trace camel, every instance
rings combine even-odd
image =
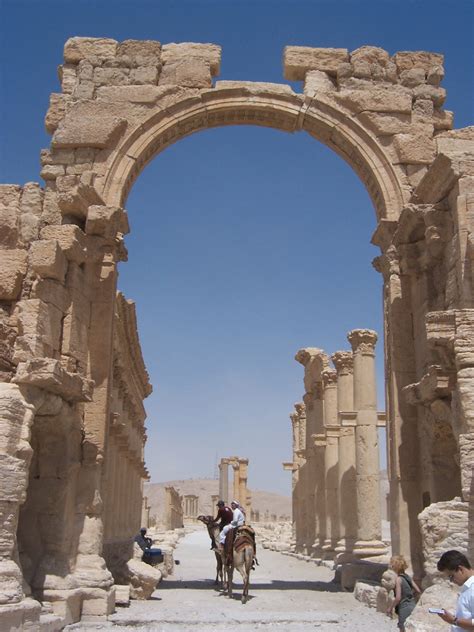
[[[209,535],[216,545],[218,544],[220,531],[217,521],[214,520],[213,516],[207,515],[199,515],[197,519],[206,525]],[[218,585],[219,579],[221,580],[222,590],[225,590],[225,581],[223,569],[223,559],[220,551],[216,548],[214,551],[216,559],[216,578],[213,584]]]
[[[254,556],[254,543],[252,535],[248,527],[243,526],[238,529],[233,546],[232,556],[227,557],[224,551],[221,547],[215,551],[217,566],[217,571],[215,583],[217,585],[220,576],[222,583],[222,590],[227,590],[229,598],[233,597],[232,591],[233,573],[235,568],[239,571],[243,580],[243,590],[241,600],[244,605],[248,598],[250,572],[253,568]],[[197,518],[206,525],[210,536],[218,543],[220,530],[218,524],[212,516],[204,516],[202,515]]]

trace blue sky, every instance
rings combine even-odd
[[[147,463],[154,481],[214,475],[215,458],[234,454],[250,457],[249,486],[290,494],[290,475],[282,470],[281,462],[291,457],[291,436],[288,415],[303,393],[302,369],[292,357],[303,346],[318,346],[330,353],[348,347],[345,334],[354,327],[370,327],[382,333],[381,279],[370,264],[379,251],[368,243],[375,228],[375,211],[360,180],[340,158],[304,133],[289,134],[258,127],[230,127],[205,131],[183,139],[155,158],[135,183],[127,203],[132,232],[127,238],[129,262],[120,266],[119,287],[136,302],[143,350],[155,391],[147,401],[148,429]],[[21,183],[39,180],[39,153],[50,142],[43,123],[50,93],[60,91],[56,73],[66,38],[76,35],[159,40],[163,43],[191,41],[219,43],[223,48],[220,79],[282,82],[282,48],[290,44],[354,49],[365,44],[381,46],[391,53],[401,50],[428,50],[445,53],[447,108],[455,111],[455,127],[472,124],[474,3],[469,0],[387,0],[367,1],[233,0],[183,1],[0,0],[1,105],[0,170],[2,182]],[[383,408],[383,350],[378,344],[378,372],[380,404]]]

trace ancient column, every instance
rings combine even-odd
[[[238,498],[240,503],[250,518],[250,507],[248,501],[247,478],[248,480],[248,467],[249,459],[239,459],[239,494]]]
[[[327,369],[322,372],[323,384],[324,412],[324,425],[326,437],[326,444],[324,452],[325,483],[326,497],[326,538],[323,545],[323,554],[325,559],[332,559],[335,553],[335,549],[339,536],[339,488],[338,465],[338,453],[339,429],[337,403],[337,374],[335,370]]]
[[[336,553],[338,553],[338,561],[344,561],[344,555],[351,552],[357,537],[357,501],[355,427],[351,426],[341,427],[339,441],[338,478],[340,517],[339,527],[340,537],[336,547]],[[331,356],[338,375],[337,386],[337,404],[339,420],[342,425],[342,414],[352,412],[354,407],[353,394],[353,353],[348,351],[338,351]]]
[[[227,503],[229,502],[229,487],[228,472],[229,464],[226,459],[221,459],[219,466],[219,495],[222,500]]]
[[[232,458],[233,478],[233,499],[240,501],[239,500],[239,490],[240,492],[239,483],[239,474],[240,466],[237,458]]]
[[[303,482],[304,496],[302,500],[307,514],[305,534],[305,552],[317,558],[322,556],[322,549],[325,539],[326,517],[326,494],[324,478],[324,446],[321,441],[325,442],[323,415],[322,384],[321,372],[329,366],[329,358],[322,350],[315,348],[306,348],[298,351],[294,358],[304,366],[304,378],[305,394],[303,398],[306,411],[306,436],[305,457],[306,461],[300,472],[300,478]]]
[[[379,485],[379,465],[375,369],[375,347],[377,340],[377,333],[371,330],[360,329],[349,332],[348,339],[352,347],[354,355],[354,408],[357,414],[356,427],[356,472],[357,494],[357,513],[358,521],[357,540],[354,547],[354,553],[360,557],[384,554],[387,548],[381,540],[380,496]]]

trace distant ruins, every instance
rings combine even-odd
[[[114,581],[107,563],[115,546],[118,551],[140,520],[144,433],[142,401],[150,389],[135,337],[132,306],[117,296],[117,263],[127,259],[123,236],[129,231],[124,203],[135,180],[153,157],[186,135],[215,126],[253,124],[290,132],[304,131],[333,150],[353,168],[370,192],[378,224],[371,241],[382,251],[374,263],[384,280],[384,327],[392,539],[393,549],[410,557],[417,575],[433,576],[435,558],[444,543],[441,531],[474,559],[473,480],[474,432],[474,320],[473,289],[474,129],[452,130],[453,114],[444,110],[443,55],[425,52],[394,53],[366,45],[354,51],[290,46],[284,52],[284,77],[303,84],[299,94],[286,84],[212,80],[219,74],[221,49],[213,44],[162,44],[158,42],[75,37],[66,41],[60,74],[61,92],[52,94],[45,124],[52,136],[51,147],[41,152],[43,187],[36,183],[0,186],[0,521],[0,628],[20,628],[40,620],[40,599],[69,622],[92,615],[106,615],[114,610]],[[343,356],[335,362],[337,376],[325,366],[323,358],[307,350],[300,356],[307,370],[316,372],[306,387],[306,403],[294,413],[309,420],[310,430],[298,449],[324,452],[324,472],[332,490],[359,489],[358,506],[370,508],[364,533],[339,517],[332,522],[295,502],[303,530],[297,533],[302,546],[334,551],[355,538],[355,545],[380,550],[380,538],[367,490],[374,488],[374,463],[356,447],[356,468],[346,488],[335,476],[337,428],[347,403],[334,404],[348,375]],[[376,414],[361,390],[361,399],[349,410],[355,434],[373,433]],[[314,471],[323,498],[321,459],[297,471]],[[351,434],[341,437],[338,455],[349,460]],[[324,398],[329,411],[325,422],[317,410]],[[120,336],[132,336],[130,351],[124,350]],[[359,350],[365,344],[359,336],[350,341]],[[111,492],[124,511],[110,505]],[[309,451],[294,458],[312,460]],[[441,534],[434,546],[430,533]]]
[[[244,509],[246,515],[250,516],[251,512],[251,495],[247,487],[248,473],[248,459],[237,457],[222,458],[219,464],[219,497],[227,503],[230,503],[232,499],[238,500],[240,504]],[[231,493],[229,490],[229,464],[233,469],[233,483]]]

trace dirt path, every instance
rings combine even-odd
[[[305,632],[311,630],[322,632],[387,632],[397,630],[396,622],[358,603],[351,594],[341,592],[331,581],[333,573],[325,568],[260,548],[258,556],[261,565],[252,573],[248,603],[241,605],[241,582],[239,573],[234,584],[234,600],[230,599],[214,589],[215,565],[207,534],[202,530],[190,533],[180,543],[175,552],[175,559],[180,560],[180,565],[175,567],[175,575],[161,582],[151,601],[142,602],[134,601],[129,608],[120,609],[104,623],[87,622],[70,626],[67,630],[124,630],[164,632],[195,632],[198,626],[205,632],[245,632],[281,630],[285,632]]]

